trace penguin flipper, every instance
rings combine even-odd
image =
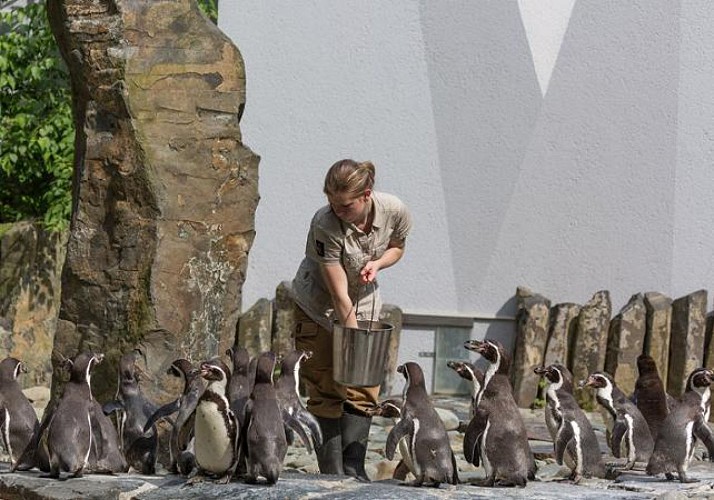
[[[621,454],[623,439],[628,430],[628,426],[626,422],[619,418],[615,422],[613,428],[611,432],[610,441],[610,446],[612,453],[615,458],[621,458],[622,452]]]
[[[695,424],[694,431],[694,435],[699,439],[700,439],[706,448],[710,462],[714,462],[714,435],[711,430],[709,426],[703,418],[699,418]]]
[[[450,479],[450,484],[455,484],[453,485],[459,484],[458,471],[458,469],[455,455],[452,450],[451,455],[452,468],[453,472],[452,476]]]
[[[102,410],[105,415],[110,415],[115,412],[124,410],[125,408],[123,402],[117,400],[113,400],[102,405]]]
[[[554,445],[555,447],[555,457],[558,465],[562,465],[565,452],[568,444],[574,437],[574,433],[570,424],[566,421],[564,421],[557,433]]]
[[[101,409],[98,404],[96,406],[90,404],[89,409],[89,418],[91,429],[91,437],[90,445],[94,451],[94,455],[97,461],[104,457],[104,435],[100,421],[96,412],[97,409]]]
[[[385,455],[389,460],[393,460],[397,445],[401,439],[412,434],[414,430],[413,420],[409,419],[401,419],[392,429],[388,435],[385,447]]]
[[[145,433],[149,431],[156,423],[158,421],[171,415],[179,410],[181,406],[181,397],[160,407],[151,415],[144,426],[143,431]]]
[[[312,438],[313,448],[317,449],[321,447],[323,442],[323,435],[318,421],[313,415],[304,408],[299,408],[296,414],[297,419],[309,430],[310,436]]]
[[[464,436],[463,447],[464,455],[467,461],[477,467],[480,465],[480,452],[479,445],[482,435],[486,428],[488,421],[488,416],[482,411],[477,411],[469,423]]]
[[[305,447],[308,453],[312,455],[313,451],[312,443],[305,428],[299,420],[292,415],[286,410],[282,410],[282,417],[283,421],[287,428],[291,430],[299,436]]]

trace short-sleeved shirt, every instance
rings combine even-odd
[[[381,305],[378,283],[362,285],[360,281],[360,272],[367,262],[380,258],[385,252],[390,242],[404,243],[411,228],[411,217],[405,204],[395,196],[386,193],[372,192],[372,198],[374,214],[370,232],[365,234],[353,224],[340,220],[328,205],[318,210],[312,219],[307,239],[305,257],[301,263],[293,281],[293,295],[297,303],[311,318],[331,332],[334,313],[332,299],[320,269],[321,264],[340,264],[346,271],[349,295],[353,302],[359,299],[357,306],[358,319],[378,320]],[[374,308],[374,318],[370,317]]]

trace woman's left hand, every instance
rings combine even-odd
[[[365,265],[360,272],[360,276],[362,284],[372,283],[376,278],[378,272],[380,268],[378,263],[375,261],[369,261]]]

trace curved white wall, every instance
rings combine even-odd
[[[407,312],[513,315],[515,287],[523,284],[555,301],[587,302],[596,290],[610,289],[615,312],[635,293],[656,290],[676,298],[713,283],[714,210],[708,197],[714,189],[712,170],[714,128],[714,14],[708,1],[636,0],[554,0],[551,11],[543,13],[549,2],[495,1],[422,2],[386,0],[362,2],[315,0],[308,2],[220,2],[219,26],[235,41],[244,56],[247,76],[247,107],[241,124],[245,143],[262,157],[257,232],[244,289],[245,307],[261,297],[272,297],[279,281],[291,279],[303,253],[308,223],[314,210],[324,203],[321,188],[323,175],[332,162],[344,156],[375,161],[379,189],[397,194],[410,205],[416,221],[405,258],[382,281],[386,301],[398,304]]]

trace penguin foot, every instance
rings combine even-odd
[[[480,487],[493,487],[494,485],[494,478],[490,477],[488,478],[481,479],[479,480],[475,480],[469,483],[472,485]]]
[[[187,480],[182,487],[189,487],[200,483],[205,481],[206,480],[206,476],[199,474],[195,474],[195,475],[187,479]]]
[[[691,478],[680,472],[679,475],[679,481],[682,483],[694,483],[699,482],[699,479],[695,478]]]

